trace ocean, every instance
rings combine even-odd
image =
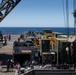
[[[74,28],[61,27],[0,27],[0,32],[1,30],[3,34],[22,34],[27,31],[31,30],[39,32],[41,32],[46,29],[49,29],[53,31],[54,32],[59,32],[65,34],[69,34],[74,33]]]

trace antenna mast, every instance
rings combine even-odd
[[[10,13],[13,9],[21,0],[1,0],[0,7],[0,22]]]
[[[74,35],[76,35],[76,0],[73,0],[73,6],[74,10],[73,14],[74,18]]]

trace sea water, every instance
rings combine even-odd
[[[0,27],[0,32],[1,30],[3,34],[22,34],[27,31],[31,30],[39,32],[42,32],[44,30],[49,29],[53,31],[54,32],[59,32],[65,34],[69,34],[74,33],[74,30],[76,29],[72,28],[62,27]]]

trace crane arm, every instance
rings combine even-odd
[[[0,22],[11,12],[14,8],[21,0],[2,0],[0,4]]]

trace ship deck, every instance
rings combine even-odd
[[[20,35],[11,35],[11,40],[9,40],[11,41],[7,40],[7,45],[6,45],[2,47],[0,45],[0,54],[12,54],[13,52],[13,42],[17,40]]]

